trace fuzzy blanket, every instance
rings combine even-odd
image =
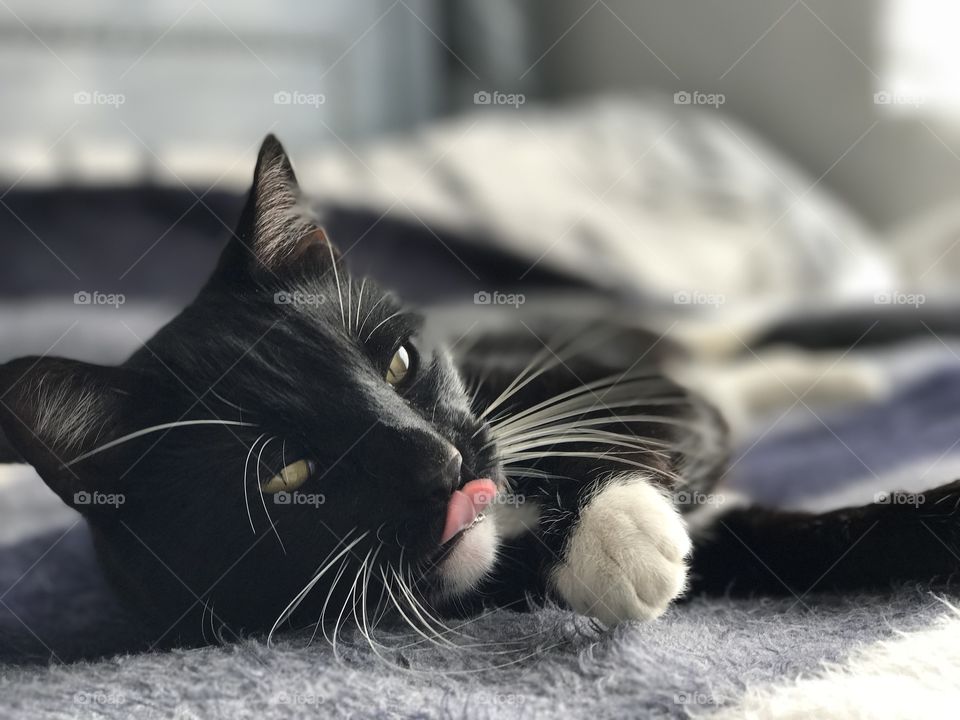
[[[309,636],[287,635],[270,647],[258,640],[196,650],[123,654],[123,645],[136,639],[136,629],[122,616],[94,563],[87,530],[44,489],[28,467],[7,466],[0,492],[3,534],[0,569],[1,708],[13,717],[199,718],[356,716],[403,717],[674,717],[734,708],[748,694],[751,707],[761,707],[761,695],[798,678],[823,678],[823,661],[842,664],[856,648],[929,626],[949,611],[935,596],[913,587],[887,597],[815,597],[749,601],[699,599],[677,606],[658,622],[600,630],[584,619],[552,607],[525,614],[497,610],[460,628],[485,646],[454,651],[436,647],[398,629],[383,632],[377,654],[356,634],[346,633],[336,652],[323,640],[308,645]],[[117,652],[100,660],[78,661],[86,655]],[[41,517],[49,527],[38,532]]]

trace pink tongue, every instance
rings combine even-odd
[[[489,479],[477,479],[468,482],[460,489],[454,492],[449,501],[444,529],[440,541],[441,545],[447,542],[461,531],[471,525],[479,514],[492,503],[497,491],[495,483]]]

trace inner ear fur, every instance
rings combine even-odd
[[[20,458],[34,467],[46,483],[68,504],[76,507],[76,493],[110,492],[115,490],[116,475],[99,462],[85,462],[71,467],[71,461],[102,443],[108,442],[123,432],[128,399],[132,391],[130,379],[124,371],[67,359],[27,357],[0,366],[0,426],[9,443]]]
[[[325,233],[317,224],[303,197],[290,160],[281,143],[272,135],[268,135],[261,147],[256,165],[252,187],[234,237],[234,242],[242,247],[254,271],[263,270],[276,273],[303,260],[309,254],[320,259],[328,258],[334,250]]]

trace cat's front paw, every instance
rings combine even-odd
[[[686,559],[691,550],[691,542],[679,513],[661,492],[642,478],[612,482],[594,496],[584,508],[568,542],[563,559],[553,572],[551,579],[553,587],[572,609],[609,624],[627,620],[648,620],[658,617],[685,588],[687,572]]]

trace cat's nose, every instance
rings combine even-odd
[[[461,483],[462,455],[456,448],[451,447],[449,455],[445,465],[442,470],[442,477],[444,489],[451,493],[459,487]]]

